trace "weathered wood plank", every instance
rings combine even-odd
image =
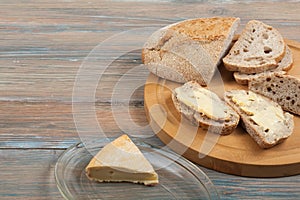
[[[0,44],[0,99],[19,100],[30,99],[36,101],[71,101],[73,87],[77,71],[83,60],[100,42],[119,32],[141,27],[160,27],[179,20],[195,17],[206,17],[218,15],[225,16],[236,16],[242,19],[240,30],[249,19],[260,19],[278,28],[286,38],[300,41],[300,30],[296,27],[300,27],[299,6],[294,1],[280,2],[253,2],[249,1],[240,3],[217,1],[213,3],[206,2],[188,3],[176,2],[172,4],[165,2],[137,2],[133,3],[123,2],[109,2],[92,0],[88,2],[80,1],[72,2],[50,1],[29,1],[25,3],[20,2],[2,1],[0,8],[2,14],[0,24],[1,35]],[[113,71],[117,77],[112,76],[102,82],[103,86],[97,90],[106,89],[108,93],[110,88],[114,85],[116,79],[122,75],[126,69],[140,63],[140,56],[137,52],[119,59],[119,70]],[[97,101],[109,101],[109,94],[104,91],[97,99]],[[112,52],[108,53],[104,58],[108,59]],[[131,62],[137,59],[137,63]],[[128,8],[132,12],[127,12]],[[141,96],[138,100],[142,100]]]
[[[1,161],[0,164],[1,170],[0,174],[1,178],[0,185],[0,199],[31,199],[35,200],[46,199],[63,199],[58,190],[55,183],[54,176],[54,167],[58,157],[62,151],[60,150],[29,150],[25,151],[15,150],[0,150],[0,157]]]
[[[37,102],[42,101],[51,102],[55,101],[66,102],[72,102],[72,94],[75,83],[77,72],[80,66],[87,67],[88,63],[81,65],[81,61],[76,60],[52,60],[48,58],[43,59],[25,58],[27,59],[17,58],[17,60],[12,59],[4,60],[0,60],[0,101],[30,101]],[[87,75],[81,75],[81,77],[86,77],[83,83],[87,89],[79,96],[84,96],[91,95],[95,96],[94,101],[99,102],[111,102],[112,94],[118,92],[118,90],[113,91],[120,78],[127,78],[126,83],[130,82],[135,85],[136,80],[146,82],[146,76],[150,73],[143,67],[139,72],[134,74],[127,71],[137,66],[138,68],[141,63],[139,50],[121,57],[106,68],[103,74],[99,74],[100,69],[99,68],[98,62],[94,63],[94,68],[90,67]],[[142,90],[139,90],[139,96],[135,95],[136,100],[141,101],[143,100]],[[101,78],[100,81],[90,81],[89,76],[96,78]],[[121,89],[128,90],[128,86],[124,85]],[[97,89],[95,94],[93,88]]]
[[[90,128],[94,123],[98,123],[107,136],[117,136],[123,131],[134,130],[130,122],[137,127],[144,126],[148,123],[145,116],[143,105],[132,105],[128,106],[124,105],[114,105],[114,111],[112,111],[111,105],[106,103],[98,103],[95,107],[93,103],[89,104],[79,104],[73,105],[79,112],[72,113],[72,103],[64,103],[50,102],[46,103],[34,102],[0,102],[0,148],[66,148],[75,143],[80,141],[80,137],[85,138],[88,133],[89,135]],[[77,127],[81,131],[78,132],[75,125],[73,115],[77,114],[76,118],[78,122]],[[96,120],[91,114],[93,106],[95,108]],[[123,128],[120,129],[117,123],[123,123]],[[152,130],[146,129],[150,131],[150,132],[146,134],[152,135]],[[100,129],[97,129],[95,134],[100,133]],[[127,111],[129,108],[129,114]]]
[[[227,199],[225,200],[234,199],[281,199],[298,199],[300,195],[299,176],[294,176],[279,178],[253,178],[234,176],[220,173],[207,169],[200,167],[209,177],[215,185],[222,199]]]
[[[59,156],[64,150],[29,150],[24,151],[20,150],[0,150],[0,156],[1,160],[0,165],[1,170],[0,174],[1,178],[0,185],[0,199],[32,199],[36,200],[45,199],[63,199],[56,186],[54,176],[54,166]],[[297,176],[271,179],[262,179],[248,178],[228,175],[200,167],[209,177],[216,187],[221,199],[297,199],[300,195],[300,181]]]

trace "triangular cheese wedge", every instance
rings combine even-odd
[[[94,180],[100,182],[126,182],[141,183],[147,185],[154,185],[158,183],[158,176],[149,162],[144,156],[138,148],[131,140],[128,136],[124,134],[102,148],[90,162],[86,168],[86,172],[89,179]]]

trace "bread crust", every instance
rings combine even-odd
[[[239,116],[233,109],[220,99],[219,99],[221,103],[222,101],[222,106],[226,107],[230,116],[230,120],[218,120],[212,119],[208,117],[204,114],[200,113],[188,106],[178,100],[175,90],[173,90],[172,94],[172,98],[174,105],[178,112],[179,112],[189,120],[192,124],[200,127],[211,132],[216,133],[222,135],[228,135],[234,131],[237,126],[239,122]],[[192,81],[185,84],[185,85],[190,87],[193,88],[202,87],[197,83]]]
[[[221,59],[227,51],[230,45],[240,21],[240,18],[226,17],[216,17],[212,18],[201,18],[185,20],[174,24],[169,25],[158,30],[151,35],[146,42],[142,50],[142,62],[148,67],[149,71],[160,77],[176,82],[183,83],[190,81],[196,81],[205,86],[208,84],[213,76],[218,64],[221,62]]]

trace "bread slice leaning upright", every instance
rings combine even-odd
[[[289,75],[280,73],[271,73],[269,74],[263,74],[250,80],[248,85],[249,89],[255,92],[263,95],[271,99],[281,105],[284,110],[291,112],[295,114],[300,115],[300,79],[294,76]]]
[[[280,105],[270,99],[263,96],[255,93],[251,91],[241,90],[231,90],[225,92],[224,97],[226,102],[240,115],[241,119],[242,125],[248,133],[261,148],[269,148],[282,142],[286,139],[292,134],[294,127],[293,115],[283,111]]]
[[[250,20],[246,25],[240,36],[228,53],[223,59],[224,64],[226,69],[230,71],[238,71],[247,74],[264,72],[264,71],[276,68],[279,61],[284,57],[286,45],[281,34],[274,28],[260,21],[254,20]]]
[[[186,20],[173,24],[169,25],[158,30],[151,35],[145,43],[142,50],[142,62],[148,67],[149,71],[158,76],[176,82],[183,83],[194,80],[198,82],[202,85],[207,85],[211,80],[218,65],[230,46],[236,30],[239,24],[240,20],[239,18],[229,17],[214,17],[212,18],[199,18]]]
[[[185,116],[189,121],[195,125],[202,127],[203,129],[207,129],[211,132],[217,133],[221,135],[227,135],[231,133],[237,126],[239,121],[239,115],[229,106],[223,101],[214,93],[204,88],[194,81],[190,81],[181,86],[174,89],[172,95],[172,99],[177,110]]]

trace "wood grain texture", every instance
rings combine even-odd
[[[32,199],[36,200],[41,199],[62,199],[60,194],[56,187],[54,179],[54,168],[56,161],[62,150],[28,150],[24,151],[16,150],[0,150],[0,155],[1,161],[0,166],[2,170],[1,172],[0,193],[0,199]]]
[[[77,73],[83,62],[92,50],[103,41],[118,33],[136,28],[151,27],[161,27],[180,20],[197,17],[226,16],[241,17],[241,26],[251,19],[259,19],[276,27],[285,37],[293,40],[300,41],[300,7],[298,1],[246,1],[240,2],[232,0],[228,1],[153,1],[105,1],[91,0],[87,1],[79,0],[41,0],[35,1],[1,0],[0,5],[0,147],[1,166],[0,199],[61,199],[53,178],[53,167],[58,155],[66,148],[80,139],[76,129],[72,111],[72,92]],[[112,95],[125,94],[132,92],[129,88],[134,85],[134,80],[143,81],[147,72],[143,69],[138,73],[131,73],[130,69],[141,64],[140,53],[138,49],[121,56],[111,64],[94,91],[85,91],[76,103],[82,103],[82,116],[88,113],[86,97],[95,91],[96,113],[97,119],[107,134],[114,137],[121,129],[117,127],[114,114],[144,127],[147,123],[143,107],[143,87],[139,87],[131,97],[112,98]],[[300,195],[298,176],[275,179],[251,179],[228,175],[202,168],[214,182],[220,194],[222,199],[279,199],[296,198]],[[125,73],[132,82],[126,87],[116,88],[116,84]],[[114,51],[109,50],[102,59],[106,60],[112,60]],[[131,119],[127,115],[128,101]],[[117,105],[116,110],[112,111],[111,104]],[[90,73],[97,72],[95,67]],[[159,140],[154,140],[155,144],[159,144]],[[131,128],[124,126],[125,130]],[[146,131],[145,134],[153,134]]]
[[[66,148],[75,143],[79,142],[81,136],[83,137],[86,135],[80,135],[77,131],[73,117],[72,108],[72,104],[68,103],[64,103],[50,102],[46,103],[32,102],[0,102],[0,149],[15,148],[23,148],[27,149],[34,148]],[[96,112],[96,119],[106,135],[111,137],[119,135],[121,130],[125,131],[131,128],[130,127],[126,127],[128,123],[132,123],[138,126],[143,126],[147,125],[146,117],[143,109],[143,105],[131,105],[127,106],[121,105],[115,105],[115,109],[113,113],[111,105],[104,103],[99,103],[94,105]],[[91,104],[81,103],[77,106],[81,107],[79,118],[83,119],[89,127],[89,123],[95,119],[90,118],[88,107],[90,109]],[[122,129],[118,128],[117,122],[125,124]],[[82,130],[81,134],[88,134],[88,130]]]
[[[148,2],[136,2],[138,3],[94,1],[89,2],[79,1],[30,1],[26,2],[2,1],[0,9],[2,16],[0,26],[1,30],[0,51],[0,89],[1,99],[22,99],[62,101],[71,101],[73,87],[76,74],[84,58],[101,42],[119,32],[144,27],[161,27],[172,22],[194,17],[206,17],[218,15],[223,16],[235,16],[241,18],[241,28],[249,19],[259,19],[274,26],[280,30],[284,37],[300,41],[299,23],[299,7],[296,2],[291,2],[237,3],[232,2],[222,3],[218,2],[212,3],[188,3],[176,2],[172,4],[165,2],[152,3]],[[140,54],[136,53],[133,57],[140,62]],[[108,96],[104,95],[97,100],[107,100]],[[132,12],[125,12],[127,6]],[[111,84],[107,83],[105,88],[110,88]],[[120,70],[124,67],[126,71],[126,65],[123,65]],[[117,69],[116,74],[121,73]],[[131,9],[132,5],[136,9]]]
[[[0,195],[0,199],[32,199],[36,200],[43,199],[56,199],[54,200],[63,199],[56,186],[54,178],[54,167],[59,155],[64,151],[62,150],[32,149],[22,150],[0,150],[0,156],[1,160],[0,164],[1,170]],[[228,175],[204,168],[200,167],[209,177],[215,185],[221,199],[251,199],[255,198],[260,199],[297,199],[300,194],[300,181],[298,176],[279,178],[266,179],[262,178],[260,179],[250,178]],[[159,145],[160,143],[157,138],[154,138],[150,141]]]

